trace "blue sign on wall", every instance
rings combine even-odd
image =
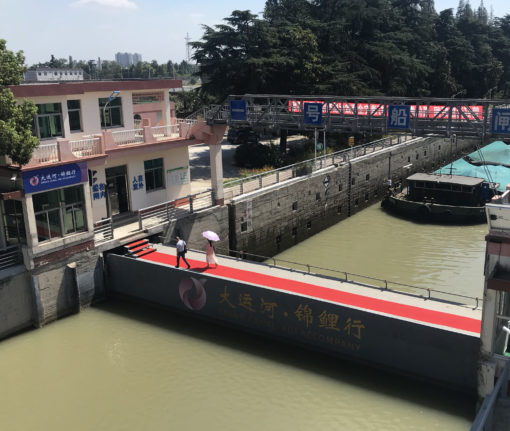
[[[247,114],[246,101],[244,100],[231,100],[230,103],[230,118],[231,120],[240,121],[246,121],[247,119]]]
[[[492,110],[492,117],[491,132],[494,134],[510,134],[510,109],[496,108]]]
[[[388,128],[399,129],[408,129],[410,121],[410,105],[389,105],[388,110]]]
[[[80,163],[75,163],[57,166],[34,170],[22,173],[23,185],[25,194],[41,192],[41,191],[63,187],[83,182],[88,180],[87,168],[85,162],[78,162]]]
[[[322,113],[323,103],[304,103],[304,123],[312,125],[322,125]]]

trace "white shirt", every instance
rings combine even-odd
[[[178,252],[183,252],[185,248],[186,244],[184,240],[180,239],[176,244],[176,248]]]

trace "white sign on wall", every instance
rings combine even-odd
[[[180,167],[167,170],[167,186],[175,186],[184,185],[189,183],[188,171],[188,167],[187,166],[183,167]]]

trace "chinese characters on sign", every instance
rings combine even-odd
[[[495,134],[510,134],[510,109],[495,108],[492,112],[492,128],[491,132]]]
[[[304,103],[304,123],[311,125],[322,125],[322,115],[323,103]]]
[[[143,175],[140,175],[136,176],[138,177],[134,176],[132,182],[132,187],[134,191],[137,190],[142,190],[144,187]]]
[[[25,193],[33,193],[55,188],[63,187],[87,181],[88,177],[87,171],[85,163],[81,162],[80,163],[76,163],[24,172],[22,173],[23,183]]]
[[[106,198],[106,188],[104,183],[100,183],[96,184],[92,184],[92,190],[93,200],[97,200],[99,199]]]
[[[280,308],[276,302],[270,301],[266,298],[262,297],[258,299],[256,294],[250,293],[239,293],[235,295],[231,295],[226,285],[223,290],[219,295],[218,304],[228,307],[233,313],[235,310],[248,312],[250,316],[258,315],[267,319],[274,321],[276,317],[282,318],[286,321],[284,326],[287,333],[299,333],[303,331],[304,336],[321,339],[322,335],[318,336],[316,330],[323,330],[333,334],[336,332],[340,336],[342,334],[347,337],[361,341],[362,337],[362,332],[365,328],[363,322],[350,316],[342,316],[341,314],[329,312],[324,309],[320,312],[315,312],[310,305],[301,303],[297,305],[293,313],[288,313]],[[242,317],[242,314],[231,314],[228,316],[235,316],[236,320],[247,320],[256,321],[251,318]],[[261,323],[261,320],[256,320],[257,323]]]
[[[230,103],[230,119],[236,121],[246,121],[247,119],[247,114],[246,101],[242,100],[231,100]]]
[[[167,170],[167,182],[168,186],[175,186],[188,184],[189,180],[188,175],[188,167],[186,166]]]
[[[409,128],[410,114],[410,106],[406,105],[388,105],[388,127],[395,129],[405,129]]]

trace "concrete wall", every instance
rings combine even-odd
[[[0,339],[4,338],[22,330],[32,327],[33,323],[33,308],[34,304],[30,277],[28,272],[21,266],[2,271],[2,279],[0,282]]]
[[[103,260],[96,251],[89,251],[67,256],[55,263],[44,265],[30,271],[20,266],[4,270],[0,275],[0,340],[19,331],[35,327],[39,327],[65,316],[79,312],[81,308],[90,306],[94,301],[102,300],[105,296],[103,276]]]
[[[225,206],[221,207],[216,207],[199,211],[189,215],[188,217],[169,223],[163,235],[163,243],[172,245],[175,244],[175,238],[177,235],[181,237],[186,241],[189,248],[200,250],[205,250],[206,240],[202,237],[202,232],[208,230],[216,232],[220,236],[220,241],[216,243],[217,249],[221,248],[225,249],[228,248],[229,235],[228,226],[228,208]]]
[[[114,296],[128,297],[187,314],[193,318],[207,319],[251,332],[288,341],[353,360],[467,391],[474,394],[476,389],[476,369],[479,347],[479,337],[439,328],[365,310],[352,308],[346,305],[295,294],[288,291],[262,287],[249,283],[217,277],[209,274],[178,270],[172,267],[115,255],[108,255],[106,259],[108,294]],[[329,327],[318,317],[319,313],[339,318],[337,324]],[[315,312],[315,318],[306,320],[301,315],[303,309]],[[251,264],[255,273],[259,264]],[[250,298],[246,304],[241,298]]]
[[[475,150],[479,141],[465,140],[452,144],[450,139],[430,137],[418,139],[371,154],[360,157],[348,163],[318,171],[307,176],[289,180],[263,190],[250,193],[233,199],[229,205],[230,249],[266,256],[274,255],[331,226],[382,199],[387,190],[388,177],[395,184],[415,172],[429,172]]]

